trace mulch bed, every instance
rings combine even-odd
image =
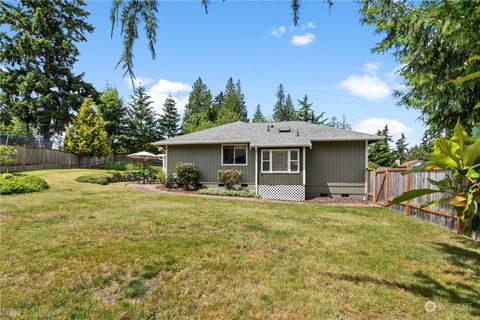
[[[200,197],[230,199],[249,201],[275,202],[280,203],[286,203],[290,201],[283,201],[266,199],[254,198],[236,197],[228,196],[206,195],[199,194],[195,191],[191,191],[180,188],[166,188],[161,184],[148,184],[128,183],[127,187],[142,191],[163,193],[176,194],[181,194],[198,197]],[[304,202],[292,202],[290,203],[307,204],[338,205],[347,206],[377,206],[365,200],[348,198],[339,198],[319,197],[317,198],[309,199]]]

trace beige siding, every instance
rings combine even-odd
[[[343,194],[356,195],[363,195],[365,192],[365,141],[340,141],[338,142],[314,142],[311,149],[307,149],[306,154],[306,189],[307,197],[319,196],[320,194],[339,195]]]
[[[167,157],[167,170],[169,174],[173,173],[175,164],[181,162],[188,162],[195,163],[198,167],[200,171],[200,180],[202,184],[209,184],[213,185],[218,184],[217,174],[219,170],[230,168],[236,168],[242,171],[243,177],[242,183],[254,185],[255,181],[255,177],[254,173],[255,169],[255,149],[250,150],[247,145],[247,166],[221,166],[221,151],[222,149],[220,144],[206,144],[204,145],[192,145],[168,146]]]

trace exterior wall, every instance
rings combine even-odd
[[[296,148],[270,148],[258,149],[258,184],[261,185],[303,185],[303,148],[294,147]],[[299,173],[261,173],[261,151],[267,149],[299,149],[299,162],[300,168]]]
[[[326,194],[332,196],[340,196],[343,194],[348,194],[352,197],[359,197],[365,195],[365,170],[367,166],[365,152],[365,141],[338,141],[334,142],[312,142],[312,149],[306,149],[306,198],[318,197],[322,194]]]
[[[250,188],[255,188],[255,149],[250,149],[247,145],[247,166],[223,166],[221,163],[221,156],[222,148],[221,144],[205,144],[203,145],[188,145],[168,146],[167,151],[167,172],[172,175],[176,163],[185,162],[195,163],[200,172],[200,182],[205,185],[218,186],[218,181],[217,177],[219,169],[220,170],[232,168],[236,168],[242,171],[243,177],[242,184],[248,184]]]

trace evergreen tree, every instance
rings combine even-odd
[[[285,120],[283,121],[290,121],[297,120],[296,116],[296,112],[295,107],[293,103],[293,101],[290,95],[291,94],[287,94],[285,102],[285,108],[284,112],[285,116]]]
[[[151,105],[152,103],[143,86],[141,86],[134,89],[134,93],[128,104],[127,114],[128,118],[126,124],[125,132],[122,139],[128,153],[141,151],[158,152],[157,147],[151,145],[152,142],[162,139],[157,115]]]
[[[179,130],[178,125],[180,117],[176,108],[176,104],[171,95],[169,95],[165,101],[163,108],[163,114],[160,118],[160,124],[162,135],[169,138],[178,135]]]
[[[325,124],[328,120],[328,118],[324,118],[325,112],[323,112],[318,116],[316,116],[314,111],[312,108],[313,103],[308,102],[308,97],[306,94],[302,100],[298,100],[300,107],[298,111],[297,112],[297,118],[299,121],[303,121],[312,123],[321,124]]]
[[[192,91],[189,96],[189,99],[186,106],[182,126],[182,133],[188,133],[214,126],[214,119],[211,118],[212,114],[211,110],[212,104],[212,96],[210,91],[200,77],[195,82],[192,89]]]
[[[281,83],[277,89],[276,96],[277,100],[273,108],[273,115],[272,117],[274,121],[291,121],[296,119],[296,113],[294,105],[290,95],[288,93],[286,96],[284,88]]]
[[[216,122],[219,112],[224,102],[225,98],[225,97],[222,91],[220,91],[215,97],[213,100],[212,106],[209,118],[213,121],[211,122]]]
[[[0,123],[0,134],[9,134],[23,136],[30,136],[34,133],[26,126],[26,124],[16,117],[13,117],[8,125],[1,122]]]
[[[406,159],[407,161],[414,160],[418,160],[425,161],[429,160],[429,153],[421,146],[423,145],[415,145],[409,150]]]
[[[242,94],[241,87],[239,79],[235,85],[233,79],[229,78],[226,85],[223,103],[218,113],[216,124],[219,125],[225,124],[237,121],[248,121],[247,111],[243,93]]]
[[[49,139],[52,134],[61,132],[70,121],[72,113],[77,110],[88,95],[96,94],[92,85],[83,81],[83,74],[77,75],[73,73],[75,63],[79,54],[76,43],[86,41],[86,34],[93,31],[94,27],[85,21],[89,13],[82,8],[85,4],[82,0],[74,1],[33,1],[23,0],[16,2],[0,2],[0,25],[5,26],[0,33],[2,50],[0,52],[0,86],[0,104],[9,109],[11,116],[15,116],[28,125],[29,131],[33,126],[45,138]]]
[[[88,97],[81,106],[77,115],[73,120],[73,127],[66,127],[66,132],[64,142],[64,148],[67,152],[71,152],[83,156],[107,156],[110,152],[110,141],[105,130],[105,124],[100,114],[97,114],[93,108],[94,102],[92,98]]]
[[[325,125],[329,126],[339,128],[347,130],[352,130],[352,126],[351,125],[347,120],[346,116],[344,114],[342,117],[342,121],[337,120],[337,119],[335,116],[331,118],[331,121]]]
[[[126,109],[121,98],[119,96],[117,89],[112,87],[107,87],[104,92],[100,96],[97,105],[97,109],[105,122],[105,128],[110,140],[113,153],[118,153],[122,151],[121,137],[125,123]]]
[[[267,120],[263,113],[262,112],[260,104],[257,104],[257,106],[255,110],[255,112],[253,116],[252,122],[257,123],[262,122],[267,122]]]
[[[395,150],[394,152],[395,160],[399,162],[399,165],[406,161],[408,150],[408,143],[406,142],[406,138],[404,134],[405,133],[402,133],[400,138],[395,142]]]
[[[389,134],[389,130],[387,124],[383,130],[378,130],[377,133],[378,136],[383,136],[385,139],[378,141],[373,144],[369,146],[369,153],[368,157],[370,161],[382,167],[389,167],[393,165],[394,157],[390,149],[389,142],[393,141]]]

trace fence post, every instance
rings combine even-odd
[[[385,199],[385,206],[388,206],[389,202],[390,194],[390,172],[387,167],[385,173],[386,176],[385,179],[386,186]]]
[[[405,191],[407,192],[411,190],[411,175],[409,172],[406,176],[406,187]],[[406,216],[410,216],[411,212],[411,209],[410,202],[411,201],[407,200],[406,205]],[[409,170],[409,168],[406,169]]]
[[[27,161],[26,152],[26,145],[23,145],[22,153],[22,157],[23,171],[26,171],[26,159]]]
[[[45,146],[42,146],[42,168],[45,169],[46,155],[46,153]]]

